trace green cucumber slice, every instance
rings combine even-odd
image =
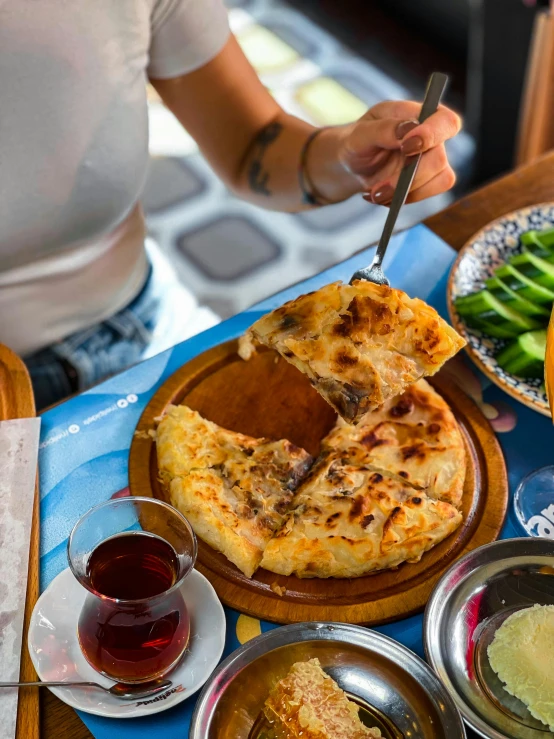
[[[539,330],[525,333],[519,336],[500,352],[497,357],[498,364],[506,371],[517,376],[531,378],[540,378],[544,373],[544,365],[546,349],[546,330]]]
[[[469,315],[488,323],[501,325],[508,323],[507,328],[512,328],[519,333],[535,329],[540,327],[540,323],[529,316],[524,315],[504,304],[494,296],[487,290],[483,290],[471,301],[466,301],[465,306],[463,301],[457,301],[456,306],[458,309],[461,304],[462,315]]]
[[[554,250],[546,248],[538,241],[523,246],[524,253],[528,254],[530,258],[534,257],[541,262],[551,265],[554,261]]]
[[[549,228],[541,231],[537,232],[537,237],[541,244],[547,248],[554,248],[554,228]]]
[[[522,378],[537,379],[544,375],[544,363],[522,357],[517,360],[515,360],[511,363],[507,363],[503,367],[504,370],[509,373]]]
[[[549,228],[541,231],[531,230],[521,235],[520,239],[521,243],[526,245],[537,241],[545,248],[554,248],[554,228]]]
[[[505,283],[510,289],[529,300],[535,303],[542,304],[554,302],[554,291],[537,283],[511,264],[506,264],[495,271],[495,275]]]
[[[460,296],[455,299],[455,305],[463,308],[482,303],[483,299],[482,292],[483,294],[483,290],[479,290],[478,292],[467,294],[469,295]]]
[[[485,312],[490,310],[490,305],[487,300],[484,289],[478,292],[465,296],[458,297],[455,301],[455,306],[459,314],[463,316],[470,316]]]
[[[490,293],[506,305],[516,310],[525,315],[536,316],[541,316],[548,320],[550,314],[547,309],[523,297],[509,287],[499,277],[493,277],[486,280],[485,284]]]
[[[550,289],[554,289],[554,265],[550,264],[534,255],[524,246],[525,252],[510,258],[509,263],[529,278],[537,283]]]
[[[521,243],[526,245],[532,243],[535,239],[537,234],[537,230],[531,230],[521,234],[520,239]]]
[[[515,339],[519,334],[519,329],[515,329],[508,324],[492,324],[480,319],[478,319],[473,316],[467,316],[464,320],[469,327],[476,329],[488,336],[500,339]]]

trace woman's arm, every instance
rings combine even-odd
[[[241,197],[266,208],[293,212],[311,207],[304,203],[298,177],[298,169],[303,145],[315,127],[284,112],[262,84],[232,36],[221,52],[202,68],[177,78],[151,81],[165,103],[195,140],[213,168],[230,188]],[[416,123],[421,104],[410,102],[385,102],[374,107],[357,123],[323,130],[313,141],[307,153],[306,172],[315,191],[323,202],[338,202],[358,192],[368,193],[373,202],[388,203],[406,154],[424,153],[408,201],[415,201],[449,189],[456,179],[444,152],[444,141],[457,133],[460,127],[459,117],[443,106],[422,125]]]

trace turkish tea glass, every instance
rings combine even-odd
[[[68,556],[71,571],[87,592],[78,620],[78,638],[84,656],[94,669],[111,679],[126,683],[146,682],[166,674],[179,662],[187,646],[190,633],[190,621],[187,609],[185,580],[194,567],[197,553],[196,537],[188,521],[176,509],[156,499],[131,496],[112,500],[92,508],[76,524],[69,537]]]

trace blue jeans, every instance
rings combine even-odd
[[[56,403],[69,395],[83,390],[139,361],[150,342],[157,321],[160,308],[160,300],[153,289],[152,268],[146,282],[139,294],[127,307],[105,321],[71,335],[64,340],[29,356],[24,360],[29,371],[34,389],[37,411]]]
[[[162,351],[217,323],[219,319],[209,308],[198,306],[194,297],[179,281],[170,263],[153,242],[147,240],[146,247],[151,266],[150,273],[141,291],[129,305],[109,319],[76,333],[53,345],[24,358],[32,380],[37,410],[41,410],[73,394],[84,390],[146,358]]]

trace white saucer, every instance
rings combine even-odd
[[[96,688],[53,688],[52,692],[63,701],[76,709],[102,716],[116,718],[132,718],[157,713],[176,705],[200,689],[220,661],[225,642],[226,624],[223,608],[211,584],[202,574],[194,569],[182,585],[191,619],[191,633],[189,646],[179,665],[167,676],[174,684],[166,692],[139,702],[122,700]],[[77,619],[87,593],[67,568],[55,578],[38,600],[33,611],[28,636],[28,645],[32,661],[40,679],[44,681],[94,681],[109,687],[113,682],[96,672],[88,663],[82,654],[77,637]]]

